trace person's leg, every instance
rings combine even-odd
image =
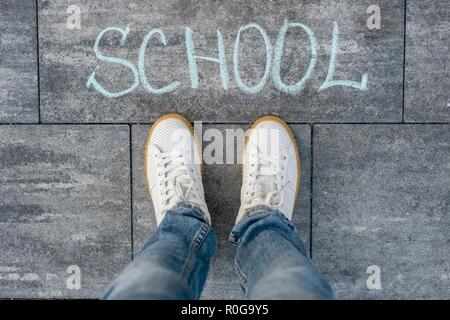
[[[210,261],[215,251],[216,239],[211,230],[211,220],[205,200],[201,174],[201,161],[202,157],[201,146],[190,123],[180,115],[170,114],[157,119],[150,130],[145,149],[145,172],[158,227],[155,233],[150,236],[142,251],[109,288],[104,295],[104,299],[199,299],[209,268]]]
[[[287,218],[280,212],[262,209],[250,214],[235,226],[230,236],[230,241],[235,250],[235,266],[240,278],[246,297],[252,299],[331,299],[335,297],[330,286],[313,265],[295,228]]]
[[[302,242],[291,222],[293,210],[300,184],[300,157],[294,136],[290,129],[281,119],[271,116],[259,118],[253,125],[247,138],[243,160],[243,183],[241,193],[241,205],[235,226],[229,238],[235,252],[235,266],[240,277],[242,286],[248,298],[255,299],[325,299],[334,297],[331,287],[318,272],[310,260]]]
[[[150,237],[141,251],[133,261],[112,284],[105,292],[103,299],[156,299],[160,300],[179,299],[199,299],[208,273],[210,261],[214,254],[216,246],[216,238],[209,224],[198,209],[180,205],[179,207],[168,211],[157,229]]]

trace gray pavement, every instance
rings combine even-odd
[[[203,131],[214,128],[223,133],[228,129],[246,129],[259,115],[276,114],[287,120],[297,137],[302,160],[302,184],[293,219],[317,266],[331,282],[339,299],[450,299],[450,112],[448,98],[449,76],[450,5],[446,0],[344,1],[211,1],[159,0],[155,1],[95,0],[62,1],[46,0],[1,0],[0,5],[0,243],[0,298],[96,298],[134,256],[155,226],[152,205],[145,184],[143,162],[145,138],[152,121],[168,112],[179,112],[193,121],[203,121]],[[241,176],[239,164],[205,164],[204,181],[206,197],[220,244],[202,298],[237,299],[242,298],[226,240],[238,211]],[[198,88],[192,83],[184,28],[192,28],[195,55],[219,58],[217,29],[222,36],[228,83],[218,63],[197,59]],[[237,59],[234,50],[238,28],[252,22],[261,26],[273,50],[267,78],[258,92],[248,93],[245,89],[257,85],[264,76],[267,54],[262,35],[255,29],[242,30]],[[158,26],[165,35],[167,46],[157,34],[149,41],[142,58],[144,73],[138,70],[140,50],[145,34]],[[334,25],[339,28],[334,75],[329,70]],[[373,11],[367,9],[372,5],[380,7],[380,28],[369,28],[367,22]],[[284,20],[301,23],[287,30],[282,52],[277,49]],[[334,80],[351,80],[353,86],[335,86],[321,90],[327,76]],[[174,91],[158,94],[147,90],[162,87],[178,80]],[[67,10],[70,4],[80,9],[79,29],[74,27],[76,11]],[[95,42],[102,30],[115,27],[100,40],[96,56]],[[126,59],[130,64],[102,60],[102,56]],[[74,274],[81,274],[81,287],[73,287]],[[304,86],[295,91],[293,86],[306,74]],[[129,88],[129,92],[117,97],[112,96]],[[146,92],[142,76],[150,82]],[[361,83],[367,74],[367,90]],[[241,82],[236,76],[236,61]],[[277,70],[277,54],[281,62]]]

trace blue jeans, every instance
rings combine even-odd
[[[109,287],[103,295],[103,299],[198,299],[202,292],[208,273],[210,262],[215,253],[217,241],[211,227],[206,221],[199,210],[188,205],[183,205],[178,208],[167,212],[162,222],[148,240],[139,254]],[[246,298],[253,299],[333,299],[334,295],[330,286],[313,265],[295,228],[281,213],[261,208],[249,215],[233,228],[230,237],[235,265]]]

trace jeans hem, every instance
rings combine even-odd
[[[190,209],[189,215],[194,217],[198,219],[200,221],[209,225],[211,225],[206,215],[201,209],[199,206],[192,204],[189,202],[182,202],[178,204],[173,208],[168,210],[164,213],[177,211],[185,209]]]

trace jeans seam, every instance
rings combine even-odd
[[[235,268],[238,274],[240,282],[241,282],[241,286],[245,289],[246,289],[246,285],[248,281],[247,278],[241,270],[241,269],[238,262],[235,259]]]
[[[195,264],[196,257],[198,252],[208,233],[210,229],[210,225],[204,222],[202,226],[195,236],[190,246],[189,253],[186,262],[183,267],[181,274],[183,279],[188,283],[190,274]]]

